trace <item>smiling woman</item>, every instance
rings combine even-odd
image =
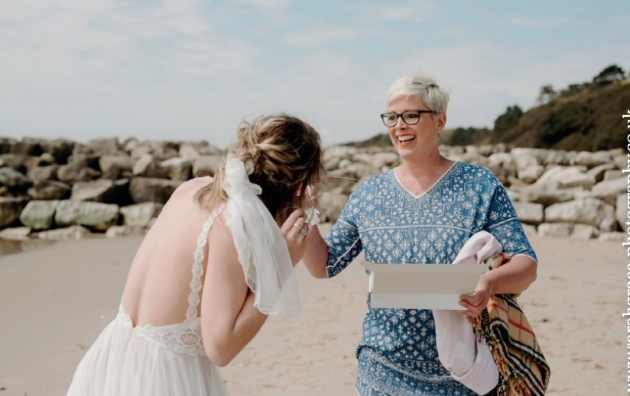
[[[335,276],[349,266],[363,249],[367,261],[374,263],[405,264],[452,263],[470,238],[482,231],[495,238],[512,257],[509,264],[482,274],[473,295],[463,295],[459,302],[465,315],[476,318],[485,309],[492,294],[516,294],[526,289],[536,276],[536,258],[505,189],[488,168],[451,160],[442,156],[439,150],[439,138],[447,122],[446,112],[449,94],[430,77],[418,75],[398,79],[388,92],[387,110],[381,117],[388,128],[390,138],[402,161],[399,167],[369,179],[352,194],[339,219],[324,239],[314,237],[303,259],[312,276],[323,278]],[[357,349],[358,366],[357,391],[361,396],[414,395],[451,395],[468,396],[501,392],[501,383],[497,384],[498,372],[489,354],[478,354],[468,372],[451,372],[444,364],[437,345],[437,322],[432,311],[425,309],[393,309],[371,308],[368,302],[368,311],[363,324],[363,336]],[[473,334],[463,314],[456,318],[463,326],[444,329],[463,329]],[[459,337],[447,338],[445,345],[454,345]]]
[[[434,80],[427,77],[401,78],[390,87],[388,111],[380,116],[387,127],[393,144],[403,161],[404,165],[397,169],[396,175],[404,187],[415,195],[419,196],[429,190],[438,178],[444,174],[454,163],[441,155],[439,151],[439,137],[445,126],[447,120],[446,111],[449,95],[447,91],[437,85]]]

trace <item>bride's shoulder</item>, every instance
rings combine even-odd
[[[197,193],[199,190],[212,184],[213,178],[209,176],[203,177],[198,177],[190,179],[180,184],[176,187],[171,196],[170,201],[177,197],[193,195]]]
[[[204,176],[202,177],[196,177],[188,180],[182,183],[177,189],[178,190],[182,189],[183,190],[192,189],[197,190],[206,186],[210,185],[214,181],[213,177],[209,176]]]

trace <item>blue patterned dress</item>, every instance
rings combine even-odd
[[[447,263],[453,261],[464,244],[474,233],[484,229],[493,234],[502,245],[505,252],[515,255],[524,254],[537,260],[505,189],[491,171],[485,167],[457,161],[442,178],[427,192],[420,196],[415,196],[403,187],[392,170],[369,179],[351,196],[340,217],[325,238],[329,248],[327,271],[330,278],[345,269],[363,249],[367,261],[378,263]],[[356,352],[358,363],[357,391],[362,396],[378,396],[387,395],[414,396],[418,395],[465,396],[476,394],[453,379],[439,361],[437,352],[433,318],[431,310],[418,310],[370,308],[364,320],[362,338]]]

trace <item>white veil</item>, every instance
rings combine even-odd
[[[256,296],[254,306],[261,312],[267,314],[275,314],[286,308],[288,315],[298,315],[301,311],[301,306],[295,273],[286,242],[278,225],[262,201],[257,197],[262,191],[260,186],[249,181],[244,163],[232,154],[228,152],[223,183],[223,189],[229,197],[225,210],[226,222],[232,233],[239,260],[243,267],[246,283]]]

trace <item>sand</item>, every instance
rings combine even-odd
[[[64,395],[77,363],[105,325],[115,317],[129,264],[141,240],[138,236],[114,239],[100,238],[60,242],[29,251],[0,257],[0,396],[17,396]],[[627,388],[627,327],[621,313],[626,311],[627,274],[625,249],[618,242],[584,241],[565,239],[546,239],[533,235],[531,241],[540,258],[539,278],[519,299],[535,330],[552,370],[548,395],[623,395]],[[353,395],[356,370],[354,351],[361,335],[368,278],[357,262],[336,278],[329,280],[313,280],[301,265],[298,270],[304,313],[296,319],[281,315],[270,318],[257,336],[230,365],[221,370],[232,396]]]

